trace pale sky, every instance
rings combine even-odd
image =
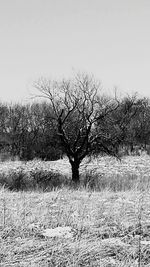
[[[111,90],[115,87],[124,92],[138,92],[143,96],[150,96],[150,0],[0,0],[0,101],[21,101],[30,97],[30,93],[35,91],[32,84],[41,77],[56,79],[64,77],[68,78],[78,71],[92,73],[95,77],[101,81],[104,88]]]

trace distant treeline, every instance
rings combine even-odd
[[[54,118],[53,109],[50,103],[46,102],[42,102],[40,103],[35,103],[23,105],[21,104],[0,104],[0,148],[1,152],[7,151],[13,156],[18,156],[22,160],[30,160],[34,158],[40,158],[46,160],[55,160],[61,158],[65,151],[60,141],[59,135],[57,131],[57,127],[56,122]],[[125,135],[122,141],[117,147],[116,143],[116,150],[118,149],[126,151],[126,153],[131,153],[138,148],[144,149],[148,149],[150,142],[150,103],[149,99],[144,98],[142,99],[138,99],[139,106],[134,116],[132,116],[131,120],[126,127],[125,131]],[[105,120],[103,127],[105,127],[107,133],[109,134],[109,130],[111,131],[110,119],[117,115],[118,117],[126,115],[122,109],[123,114],[119,114],[117,110],[109,114],[109,120]],[[125,99],[122,99],[122,106],[123,107]],[[71,128],[71,121],[70,126]]]
[[[30,160],[34,158],[39,158],[47,160],[54,160],[59,158],[62,156],[63,150],[60,143],[52,117],[52,113],[51,106],[47,103],[35,103],[23,105],[19,104],[4,104],[0,103],[0,146],[1,152],[8,152],[12,157],[18,156],[22,160]]]
[[[53,81],[42,79],[37,82],[35,86],[39,93],[38,96],[42,97],[46,100],[42,102],[42,98],[39,98],[40,101],[26,104],[8,104],[0,103],[0,154],[7,153],[12,157],[17,157],[22,160],[31,160],[35,158],[39,158],[45,160],[56,160],[60,158],[65,154],[68,158],[72,168],[73,180],[79,180],[79,167],[83,159],[87,156],[101,154],[113,155],[117,157],[124,153],[133,153],[141,149],[149,150],[150,142],[150,100],[147,98],[140,98],[136,95],[123,97],[119,99],[116,95],[112,97],[103,94],[99,82],[94,79],[94,77],[86,74],[77,74],[73,79],[58,81]]]

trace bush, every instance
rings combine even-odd
[[[28,190],[37,190],[50,191],[56,188],[61,188],[65,186],[70,187],[74,187],[74,185],[70,179],[64,175],[60,174],[61,173],[35,168],[30,171],[26,171],[20,167],[15,170],[11,170],[7,173],[0,173],[0,186],[4,186],[10,190],[14,190],[16,191],[23,190],[27,191]],[[138,176],[134,175],[127,174],[123,176],[119,175],[107,176],[104,174],[100,174],[92,170],[90,171],[86,171],[85,173],[81,174],[80,181],[78,188],[82,188],[83,187],[89,190],[100,191],[106,190],[110,190],[115,192],[128,190],[139,187]],[[145,183],[148,185],[145,178],[145,181],[143,180],[142,184]],[[140,185],[141,187],[141,180]]]
[[[24,173],[22,168],[18,169],[20,170],[11,170],[7,173],[1,173],[0,178],[0,184],[11,190],[19,191],[20,190],[25,190],[27,188],[26,179],[26,174]]]
[[[128,190],[136,188],[138,185],[138,178],[137,176],[132,174],[132,175],[129,174],[121,176],[122,175],[107,176],[104,174],[100,174],[94,171],[95,170],[91,170],[81,175],[81,186],[88,188],[88,189],[97,191],[110,190],[114,192]]]
[[[30,178],[33,184],[32,186],[35,190],[35,188],[40,188],[44,190],[51,190],[55,188],[60,188],[65,185],[69,184],[67,177],[59,173],[50,171],[42,170],[38,170],[34,169],[36,170],[30,172]]]
[[[26,172],[21,168],[18,169],[10,172],[6,174],[4,173],[0,174],[0,184],[11,190],[19,191],[20,190],[30,190],[41,189],[47,191],[52,190],[55,188],[60,188],[64,186],[69,185],[69,181],[66,176],[64,176],[58,173],[55,173],[51,171],[41,170],[35,169],[31,171],[27,172]]]

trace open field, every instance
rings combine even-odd
[[[150,266],[150,192],[149,188],[150,166],[150,156],[144,155],[141,157],[126,157],[121,162],[107,157],[88,163],[84,163],[81,167],[81,174],[84,175],[85,170],[96,177],[103,181],[101,185],[106,181],[100,192],[96,191],[92,191],[88,186],[87,188],[81,187],[76,190],[66,187],[60,189],[56,188],[50,192],[32,191],[22,191],[18,192],[10,191],[2,187],[0,191],[0,266],[20,267],[53,266],[64,267],[91,266],[89,267],[98,266],[106,267],[115,266],[134,266]],[[30,172],[34,168],[36,171],[41,168],[45,170],[50,169],[54,172],[62,172],[68,180],[70,176],[69,164],[66,159],[55,162],[43,162],[37,161],[25,163],[15,162],[4,162],[0,164],[1,173],[5,173],[9,176],[13,170],[16,172],[21,168],[22,172]],[[67,226],[71,228],[71,236],[47,237],[43,235],[44,230],[59,227],[63,227]]]
[[[136,175],[138,176],[150,174],[150,156],[145,154],[144,154],[140,156],[127,156],[122,158],[121,161],[115,158],[111,157],[101,157],[94,159],[90,161],[88,159],[84,160],[81,164],[81,173],[85,171],[85,169],[88,170],[94,170],[101,174],[105,174],[106,176],[113,175]],[[44,161],[37,160],[26,162],[16,161],[12,161],[0,162],[0,172],[7,172],[21,168],[26,172],[30,171],[34,169],[39,170],[37,169],[51,170],[55,172],[57,171],[63,174],[68,175],[71,173],[70,165],[68,160],[65,158],[55,161]]]
[[[108,157],[100,157],[89,161],[89,159],[84,160],[80,167],[81,181],[81,186],[91,188],[97,191],[107,190],[106,189],[114,191],[123,191],[127,190],[134,189],[142,183],[146,184],[146,187],[149,186],[150,164],[150,157],[144,154],[141,156],[132,156],[124,157],[121,161],[114,158]],[[62,160],[52,161],[43,162],[45,161],[36,160],[27,162],[15,161],[8,161],[0,163],[0,184],[4,185],[9,188],[14,190],[19,189],[27,190],[41,188],[45,191],[49,191],[53,188],[59,188],[63,186],[69,186],[71,178],[71,170],[69,162],[66,158]]]

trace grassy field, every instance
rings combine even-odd
[[[89,266],[93,267],[100,266],[105,267],[122,266],[129,267],[150,266],[150,190],[149,186],[150,166],[150,157],[146,155],[141,156],[125,157],[121,162],[108,157],[96,159],[90,162],[86,161],[82,164],[80,172],[83,182],[79,188],[75,190],[68,186],[55,186],[52,191],[45,190],[45,193],[39,188],[35,191],[10,191],[3,186],[0,191],[0,266],[6,266],[23,267],[32,266],[36,267],[59,266],[66,267]],[[59,173],[69,180],[70,174],[69,162],[65,159],[54,162],[45,162],[35,161],[26,163],[16,162],[6,162],[0,163],[1,174],[0,179],[12,177],[19,172],[26,174],[25,179],[30,178],[32,172],[37,173],[42,169],[44,173],[50,170],[53,174]],[[71,236],[66,235],[57,237],[45,237],[43,233],[45,229],[70,226],[71,230]],[[93,181],[93,176],[96,182]]]

